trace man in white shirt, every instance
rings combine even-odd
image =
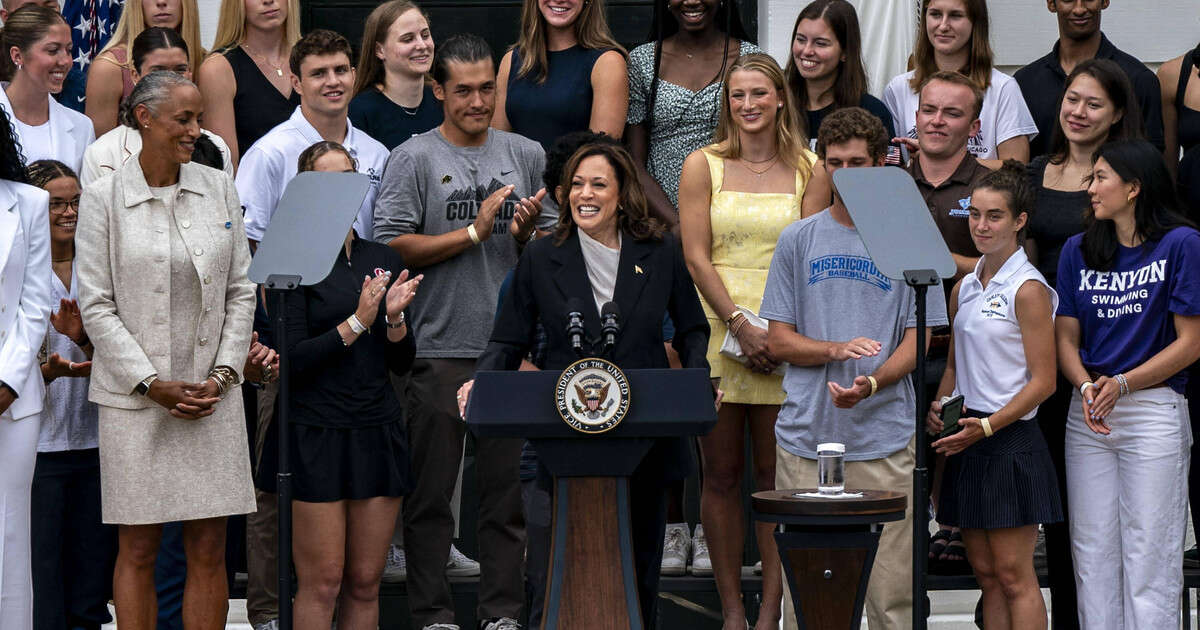
[[[331,31],[321,29],[309,33],[293,47],[290,59],[293,89],[301,95],[301,104],[289,119],[274,128],[252,145],[241,158],[236,179],[237,190],[245,211],[246,235],[254,246],[261,240],[287,184],[297,174],[297,158],[304,149],[323,140],[342,144],[356,161],[358,172],[366,174],[371,178],[370,189],[359,210],[353,227],[360,237],[371,240],[374,202],[388,152],[382,144],[349,123],[348,114],[355,76],[350,45],[345,38]]]

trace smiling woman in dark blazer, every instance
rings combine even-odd
[[[546,370],[561,370],[577,360],[565,331],[569,300],[582,300],[586,334],[592,338],[600,338],[600,306],[607,301],[615,302],[621,312],[622,330],[609,357],[623,369],[668,368],[661,323],[665,313],[675,322],[676,333],[672,343],[685,368],[710,368],[705,357],[709,328],[678,245],[661,224],[650,217],[631,157],[620,145],[592,144],[580,148],[568,162],[558,196],[567,198],[552,236],[530,243],[517,265],[509,294],[501,305],[488,347],[477,363],[477,370],[515,370],[534,344],[536,323],[541,322],[547,337]],[[666,516],[667,483],[685,478],[693,468],[690,446],[685,438],[660,438],[634,473],[630,484],[634,558],[645,627],[652,628]],[[461,389],[460,405],[465,405],[470,389],[470,382]]]

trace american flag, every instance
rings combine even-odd
[[[63,11],[64,17],[72,29],[72,51],[75,67],[79,72],[86,73],[87,67],[93,59],[107,43],[120,17],[123,5],[121,0],[65,0]]]

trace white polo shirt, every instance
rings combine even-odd
[[[298,171],[297,158],[307,147],[324,140],[302,114],[298,106],[289,119],[275,127],[257,141],[244,153],[238,166],[235,182],[243,209],[246,234],[250,240],[261,241],[286,186]],[[352,226],[360,237],[371,240],[374,204],[383,170],[389,153],[382,144],[356,128],[347,120],[347,135],[342,143],[357,162],[359,172],[370,176],[370,187]]]
[[[1021,333],[1015,310],[1015,294],[1026,281],[1034,281],[1043,285],[1050,294],[1052,314],[1058,307],[1058,295],[1028,259],[1023,249],[1019,248],[1002,266],[985,288],[977,278],[984,260],[978,261],[974,272],[963,278],[959,291],[958,309],[953,322],[956,379],[955,394],[963,394],[966,407],[979,412],[994,413],[1006,405],[1030,380]],[[1036,414],[1036,407],[1021,419],[1032,419]]]

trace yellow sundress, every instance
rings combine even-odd
[[[801,201],[808,180],[797,170],[795,193],[756,193],[722,190],[724,171],[724,159],[713,154],[711,145],[703,150],[709,169],[712,182],[710,216],[712,238],[711,261],[735,305],[759,313],[769,268],[778,238],[785,227],[801,218]],[[754,373],[740,363],[719,354],[726,332],[725,324],[700,294],[700,299],[711,328],[707,356],[713,378],[720,378],[725,403],[780,405],[785,398],[781,376]],[[816,155],[805,149],[801,158],[812,164],[816,164]]]

